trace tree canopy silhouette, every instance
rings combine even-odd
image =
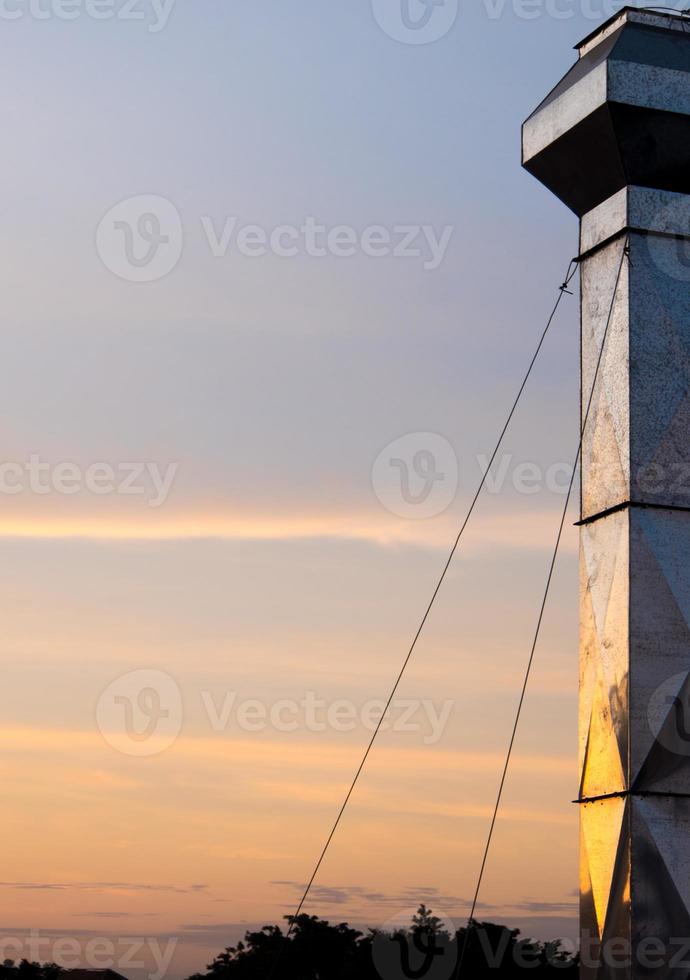
[[[63,971],[55,964],[41,964],[24,959],[17,963],[10,959],[5,959],[0,966],[0,980],[56,980]]]
[[[268,925],[256,932],[249,931],[238,945],[228,947],[207,966],[207,973],[195,975],[188,980],[304,980],[456,980],[458,959],[463,952],[461,980],[492,980],[530,975],[542,978],[562,977],[577,980],[578,960],[564,949],[559,941],[545,944],[520,937],[519,930],[485,922],[473,922],[468,935],[463,928],[449,935],[442,920],[421,904],[409,927],[388,931],[370,929],[365,934],[344,923],[333,925],[314,916],[301,915],[294,920],[286,918],[293,926],[290,936],[277,925]]]

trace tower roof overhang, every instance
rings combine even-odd
[[[578,45],[579,59],[523,125],[523,165],[580,217],[626,186],[635,185],[690,194],[690,18],[680,15],[663,15],[627,7]]]

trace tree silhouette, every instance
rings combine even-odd
[[[55,964],[41,964],[24,959],[17,963],[10,959],[5,959],[0,966],[0,980],[56,980],[63,971]]]
[[[349,927],[346,922],[335,925],[316,917],[301,915],[294,920],[290,937],[278,926],[266,926],[258,932],[247,932],[243,941],[219,954],[207,968],[207,973],[194,975],[190,980],[306,980],[456,980],[459,953],[464,948],[461,980],[495,980],[529,975],[544,978],[562,977],[576,980],[579,962],[556,941],[548,944],[520,938],[519,931],[491,923],[473,921],[468,936],[464,928],[449,936],[442,921],[421,904],[409,927],[390,932],[372,929],[365,934]]]
[[[426,908],[425,904],[421,904],[412,919],[412,924],[410,930],[411,934],[417,936],[421,935],[434,936],[447,936],[442,920],[433,915],[432,910]]]

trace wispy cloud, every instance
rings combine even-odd
[[[433,549],[449,549],[457,533],[461,515],[448,513],[429,520],[407,520],[394,517],[381,508],[373,511],[329,512],[307,514],[288,512],[283,514],[207,512],[203,510],[184,512],[142,510],[139,514],[117,512],[64,515],[60,513],[5,513],[0,520],[0,537],[56,540],[81,539],[100,541],[176,541],[209,539],[235,541],[337,540],[368,543],[380,547],[404,546]],[[474,518],[465,539],[464,550],[472,552],[500,549],[535,551],[551,547],[556,516],[551,510],[533,511],[517,509]],[[563,542],[564,549],[575,549],[575,536],[567,535]]]
[[[45,891],[90,891],[113,892],[113,891],[134,893],[139,892],[171,892],[181,894],[197,893],[205,890],[208,886],[204,884],[195,884],[183,886],[179,885],[134,883],[124,882],[45,882],[16,881],[12,882],[0,882],[0,888],[14,890]]]
[[[296,770],[309,770],[322,766],[332,774],[339,772],[351,774],[353,762],[357,757],[357,747],[341,744],[328,744],[304,740],[297,754],[293,743],[288,740],[217,737],[197,737],[186,735],[179,737],[172,750],[175,754],[190,760],[225,763],[230,756],[251,767],[263,763],[277,770],[288,763]],[[409,770],[418,766],[428,772],[494,773],[505,758],[500,752],[472,752],[449,749],[412,748],[408,746],[380,745],[371,761],[371,768],[388,771],[392,765],[398,764]],[[25,752],[45,752],[48,756],[62,754],[66,749],[101,754],[104,742],[96,730],[65,730],[30,727],[0,726],[0,739],[3,745],[14,754]],[[574,760],[569,756],[529,753],[519,753],[514,756],[511,765],[512,772],[572,775]]]
[[[88,912],[71,913],[71,918],[106,919],[113,919],[130,918],[136,916],[137,919],[142,918],[156,918],[158,913],[152,912],[146,912],[140,911],[136,913],[123,911],[92,911]]]
[[[386,901],[386,897],[382,892],[369,891],[359,886],[333,886],[314,884],[310,892],[314,901],[320,904],[333,905],[342,905],[350,903],[352,900],[381,903]],[[303,893],[306,887],[306,883],[291,881],[279,881],[269,883],[275,886],[286,887],[293,891],[298,895]]]
[[[353,906],[361,908],[369,905],[391,907],[397,910],[405,908],[417,908],[421,902],[427,905],[433,904],[442,909],[460,909],[469,910],[472,901],[468,898],[449,894],[437,888],[427,886],[411,887],[389,893],[375,891],[358,886],[345,886],[323,885],[316,883],[310,890],[310,898],[317,905]],[[302,895],[306,887],[306,883],[287,880],[277,880],[269,883],[274,886],[289,889],[297,896]],[[489,910],[492,906],[478,901],[477,908],[481,910]]]
[[[468,913],[472,903],[469,897],[450,894],[431,886],[410,886],[396,892],[386,893],[370,890],[360,886],[319,884],[315,883],[310,890],[310,899],[317,907],[323,905],[345,906],[362,909],[367,906],[405,908],[416,908],[421,902],[438,910],[453,910],[454,914]],[[527,913],[531,915],[552,915],[575,912],[578,906],[576,901],[541,901],[525,900],[508,905],[479,901],[475,909],[483,914]],[[290,880],[276,880],[270,882],[271,886],[289,889],[297,897],[302,895],[307,883]]]
[[[545,914],[574,913],[578,907],[578,903],[573,901],[569,902],[552,902],[526,901],[512,906],[515,910],[524,911],[533,914]]]

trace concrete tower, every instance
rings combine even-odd
[[[581,922],[584,978],[690,978],[690,19],[627,7],[579,45],[579,60],[523,126],[523,165],[580,217],[582,402],[584,413],[596,377],[582,451],[581,526],[581,653],[580,706]]]

